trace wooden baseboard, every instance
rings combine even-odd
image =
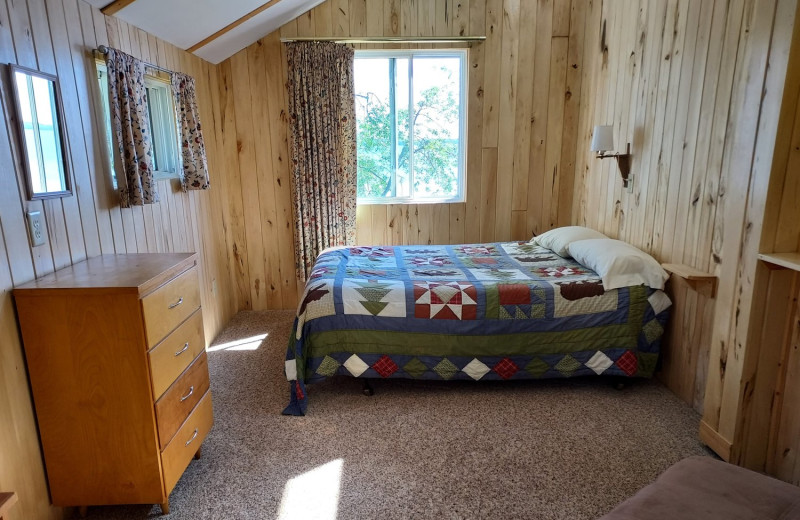
[[[703,442],[726,462],[730,462],[732,443],[725,438],[703,420],[701,420],[699,431],[700,440]]]

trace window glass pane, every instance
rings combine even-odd
[[[354,68],[356,90],[355,95],[357,127],[357,197],[377,198],[394,196],[392,145],[393,140],[391,91],[390,93],[392,60],[388,58],[355,59]]]
[[[450,198],[458,195],[459,140],[460,121],[459,117],[461,64],[460,58],[430,57],[415,56],[413,63],[413,84],[414,106],[413,120],[414,162],[414,196],[426,198],[431,197]]]
[[[156,121],[158,121],[154,116],[154,106],[157,102],[153,93],[155,89],[151,88],[146,88],[148,101],[149,121],[149,127],[151,138],[151,146],[153,158],[153,169],[156,171],[160,171],[160,156],[157,144],[156,146],[158,136],[155,131],[157,126]]]
[[[396,126],[396,192],[396,197],[411,197],[410,174],[411,162],[409,135],[410,122],[409,115],[410,88],[409,79],[409,73],[410,59],[397,57],[395,61],[395,100],[396,114],[395,118]]]
[[[388,51],[379,53],[357,52],[354,67],[355,74],[357,133],[358,199],[365,203],[398,200],[402,202],[416,201],[463,200],[463,117],[465,113],[462,96],[463,62],[464,53],[457,51]]]

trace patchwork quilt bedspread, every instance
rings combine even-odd
[[[650,377],[654,370],[671,302],[663,292],[640,286],[604,291],[599,275],[572,260],[559,257],[548,249],[526,242],[433,246],[349,247],[328,249],[318,257],[301,300],[286,355],[285,374],[290,383],[291,399],[283,414],[304,415],[307,405],[306,384],[339,374],[368,378],[390,378],[494,380],[602,375]]]

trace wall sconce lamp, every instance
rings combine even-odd
[[[614,150],[613,139],[613,126],[609,125],[599,125],[594,127],[590,151],[597,152],[597,159],[616,158],[623,182],[623,186],[627,191],[632,192],[632,185],[633,177],[630,173],[631,155],[630,151],[631,145],[627,143],[625,153],[606,153]]]

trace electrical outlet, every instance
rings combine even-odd
[[[41,211],[30,211],[27,213],[28,229],[32,246],[34,247],[42,245],[46,243],[46,237]]]

